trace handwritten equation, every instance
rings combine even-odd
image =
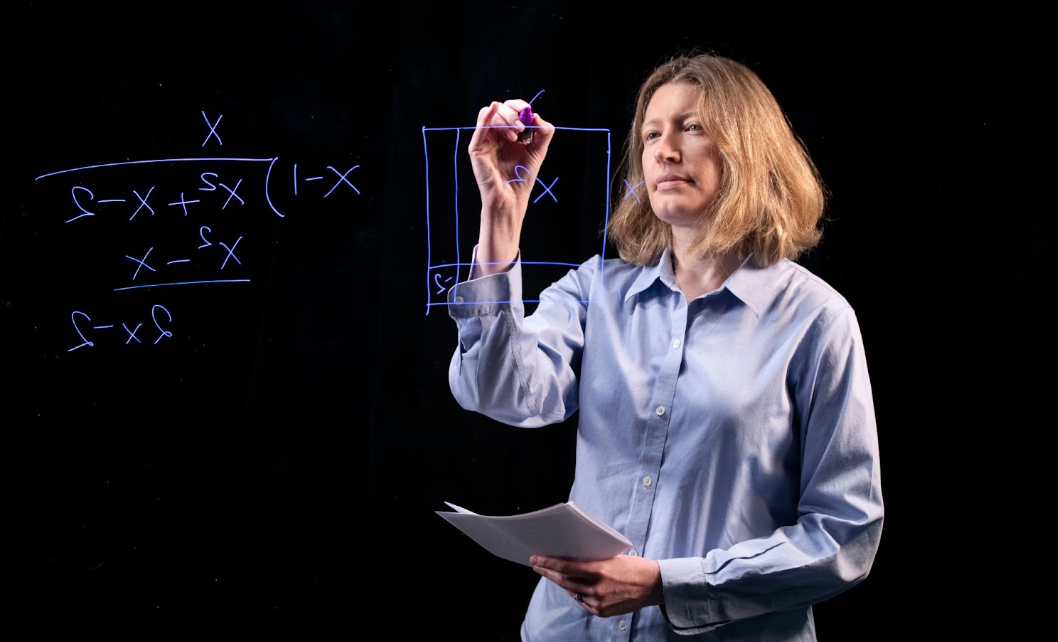
[[[470,268],[470,253],[477,237],[477,224],[480,212],[480,199],[465,150],[464,133],[471,135],[475,127],[422,127],[426,171],[427,293],[426,315],[434,306],[448,306],[447,293],[453,286],[466,279]],[[570,222],[590,217],[602,220],[603,226],[600,254],[605,257],[605,230],[609,220],[611,147],[610,130],[599,128],[556,127],[556,134],[549,146],[548,157],[534,181],[522,247],[533,241],[527,238],[532,231],[570,229]],[[540,243],[532,249],[534,260],[522,260],[523,273],[528,279],[535,272],[537,278],[557,277],[569,268],[578,266],[586,257],[552,256],[547,243]],[[508,183],[529,180],[528,169],[517,165]],[[639,187],[630,187],[629,198]],[[526,298],[523,302],[538,302],[538,299]]]
[[[92,189],[79,185],[70,187],[70,199],[76,213],[65,222],[70,223],[84,217],[92,217],[115,209],[111,208],[100,209],[100,205],[132,203],[116,211],[127,212],[129,222],[142,213],[154,216],[158,211],[149,201],[155,190],[156,185],[148,185],[141,194],[140,189],[131,189],[133,198],[121,197],[97,198]],[[38,180],[73,172],[154,163],[172,164],[177,163],[268,163],[264,180],[263,201],[277,217],[285,218],[286,214],[282,213],[272,197],[273,170],[279,158],[230,158],[204,157],[200,158],[176,158],[120,162],[62,170],[38,176]],[[219,210],[224,211],[234,200],[241,206],[248,204],[237,191],[244,181],[242,176],[234,176],[234,188],[218,180],[221,175],[216,172],[201,172],[198,178],[200,183],[191,194],[223,190],[215,201],[221,203]],[[206,204],[203,198],[196,198],[181,190],[174,200],[166,200],[159,204],[159,208],[170,208],[187,218],[189,211]],[[355,165],[343,171],[329,165],[325,168],[338,177],[320,197],[328,198],[338,189],[344,186],[359,195],[361,191],[349,180],[349,174],[360,167]],[[326,176],[322,175],[299,177],[297,163],[291,167],[292,176],[291,185],[294,197],[299,195],[299,182],[310,183],[325,180]]]
[[[68,352],[84,347],[91,347],[96,344],[85,337],[84,331],[100,331],[116,329],[116,325],[112,323],[98,324],[92,324],[92,319],[84,312],[75,309],[70,316],[70,321],[77,335],[81,339],[81,343],[70,348]],[[153,341],[155,345],[164,338],[173,337],[172,333],[162,325],[172,321],[172,317],[168,310],[162,305],[153,305],[150,311],[150,321],[157,330],[157,334]],[[143,343],[137,335],[144,322],[134,322],[134,327],[130,328],[130,323],[121,321],[120,326],[126,333],[122,336],[126,345],[134,342]]]
[[[191,288],[251,284],[254,262],[264,254],[275,233],[275,224],[304,207],[317,213],[324,202],[331,208],[353,208],[362,191],[357,178],[360,164],[284,163],[277,157],[197,156],[134,160],[69,168],[38,175],[38,210],[61,221],[59,232],[70,245],[83,247],[84,260],[68,268],[80,282],[104,281],[90,308],[80,305],[69,310],[69,352],[103,346],[155,345],[190,335],[192,330],[166,291]],[[218,128],[223,116],[211,119],[202,111],[208,130],[200,147],[224,145]],[[125,311],[126,304],[108,298],[136,291],[150,292],[151,301],[135,301],[143,310]]]

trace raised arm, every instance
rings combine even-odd
[[[493,102],[479,111],[476,128],[468,148],[482,203],[476,264],[470,273],[474,278],[506,270],[517,258],[521,228],[535,181],[555,130],[552,125],[534,113],[532,123],[533,135],[528,142],[518,141],[518,134],[527,128],[519,119],[519,113],[530,105],[525,100],[513,99],[502,103]]]

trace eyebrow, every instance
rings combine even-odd
[[[689,118],[697,118],[698,114],[696,110],[689,110],[676,115],[675,120],[680,121],[686,120]],[[641,127],[645,127],[650,124],[660,121],[664,121],[666,119],[658,118],[645,119]]]

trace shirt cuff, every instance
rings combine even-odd
[[[707,630],[718,624],[710,615],[709,601],[705,593],[707,586],[704,576],[701,558],[677,558],[658,560],[662,579],[664,598],[664,608],[662,612],[672,628],[678,632]]]
[[[522,303],[522,281],[520,251],[509,270],[461,282],[450,288],[447,294],[447,303],[450,316],[454,318],[469,318],[491,313],[510,308],[514,305]],[[474,247],[471,264],[476,264],[477,245]]]

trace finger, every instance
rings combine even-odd
[[[534,112],[531,126],[534,133],[532,143],[538,147],[546,149],[546,147],[554,133],[556,128],[553,124],[541,117],[539,113]]]
[[[532,110],[530,103],[520,99],[511,99],[504,102],[501,112],[504,118],[514,126],[527,124],[522,121],[520,117],[523,111],[528,110],[531,114]]]
[[[477,125],[480,127],[485,125],[492,120],[492,118],[499,108],[499,103],[493,101],[488,105],[480,109],[477,121]]]
[[[528,145],[532,143],[538,128],[538,123],[535,119],[535,115],[530,103],[520,99],[512,99],[504,102],[504,106],[510,109],[514,112],[514,117],[511,121],[513,129],[517,135],[516,140],[523,145]],[[524,120],[527,112],[529,116],[528,120]]]
[[[503,110],[503,116],[509,122],[516,134],[523,134],[517,138],[523,142],[531,142],[531,139],[527,139],[524,135],[525,129],[531,129],[534,135],[539,127],[550,127],[550,123],[542,120],[536,120],[536,115],[530,103],[522,99],[510,99],[503,103],[504,107],[511,110],[510,112]],[[534,117],[527,123],[523,122],[520,117],[522,112],[527,109]]]
[[[572,579],[555,571],[546,568],[541,566],[534,566],[533,570],[541,576],[565,590],[573,596],[576,595],[580,587],[572,581]]]
[[[503,104],[495,101],[480,109],[474,135],[470,144],[483,142],[488,137],[494,136],[514,140],[517,136],[517,131],[512,121],[517,122],[517,114],[511,115],[510,109]]]
[[[533,566],[548,570],[555,573],[567,576],[583,576],[590,571],[590,563],[554,557],[538,556],[532,556],[529,561]]]
[[[489,105],[481,108],[477,117],[476,126],[469,144],[468,149],[472,154],[476,152],[480,153],[484,151],[488,148],[487,144],[490,138],[489,131],[486,127],[493,117],[498,107],[497,102],[493,102]]]
[[[477,128],[497,131],[497,136],[512,141],[518,140],[520,134],[526,129],[526,125],[519,117],[523,109],[531,107],[529,103],[521,99],[510,99],[501,103],[494,101],[487,107],[482,108],[479,112]],[[545,128],[548,139],[555,129],[550,124],[542,119],[537,120],[535,112],[531,125],[535,135],[537,129]]]
[[[583,608],[593,613],[596,612],[593,606],[588,602],[589,597],[587,594],[578,592],[571,590],[567,590],[567,592],[573,600],[579,604]]]
[[[519,102],[524,103],[524,101],[510,100],[501,103],[496,103],[497,107],[490,120],[488,126],[495,129],[499,135],[511,141],[517,140],[518,133],[524,129],[524,126],[519,119],[519,110],[515,108]]]
[[[549,135],[554,133],[555,128],[553,124],[541,117],[541,116],[538,112],[534,112],[532,125],[537,128],[541,133],[545,133]]]

